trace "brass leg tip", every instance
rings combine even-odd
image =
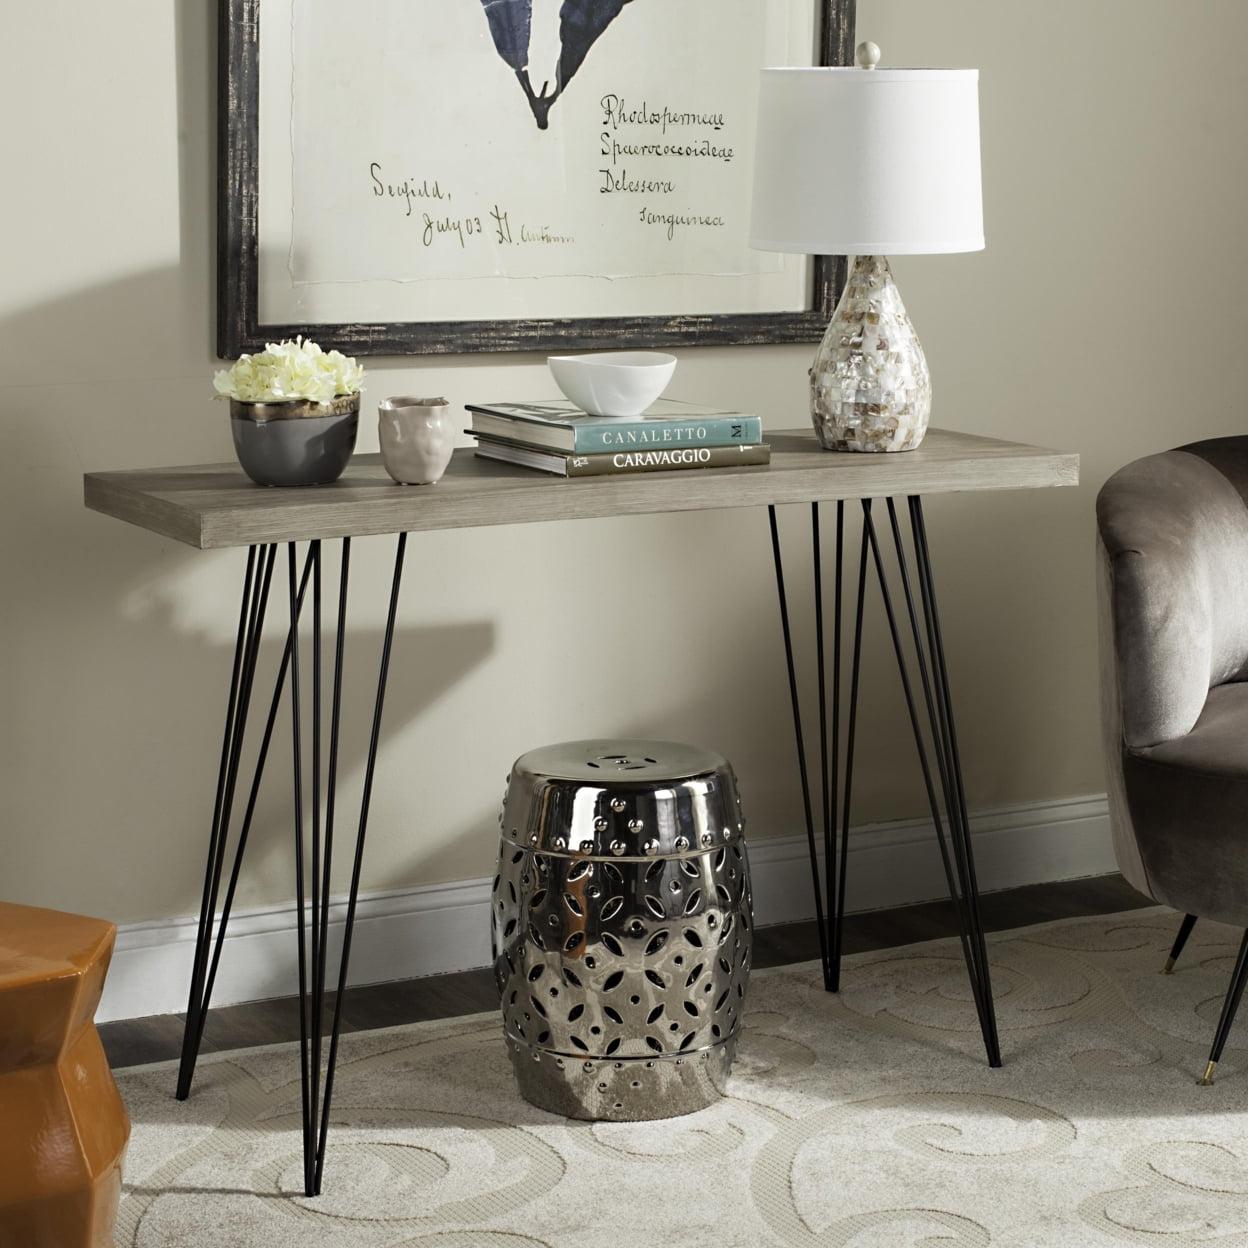
[[[1211,1086],[1214,1081],[1214,1074],[1217,1063],[1213,1061],[1209,1061],[1203,1076],[1198,1082],[1198,1086]]]
[[[1170,957],[1166,960],[1162,973],[1166,975],[1172,974],[1175,966],[1176,958]]]

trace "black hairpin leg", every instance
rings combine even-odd
[[[240,750],[247,709],[236,704],[239,657],[247,651],[249,617],[244,609],[236,646],[235,673],[227,716],[226,737],[222,755],[223,770],[219,781],[199,925],[177,1087],[177,1098],[184,1101],[189,1095],[222,950],[281,700],[291,655],[290,634],[286,640],[258,754],[249,795],[237,841],[231,873],[214,938],[213,927],[226,843],[228,839],[233,790],[237,780],[238,760],[231,746],[236,732]],[[311,558],[305,564],[297,600],[301,606],[311,570]],[[254,547],[249,558],[243,598],[246,603],[255,551]],[[276,549],[270,547],[269,572]],[[228,793],[231,801],[223,804],[223,794]],[[258,650],[259,633],[255,637]]]
[[[829,991],[833,990],[831,965],[829,959],[828,934],[819,879],[818,855],[807,765],[805,744],[779,536],[775,506],[769,505],[768,510],[776,581],[792,711],[805,824],[813,883],[820,956],[825,986]],[[821,635],[819,644],[820,664],[819,697],[821,734],[826,718],[822,665],[823,649]],[[825,854],[830,857],[830,847],[825,841]],[[815,504],[816,538],[817,543],[817,504]],[[821,605],[821,581],[817,581],[819,592]],[[818,548],[816,543],[816,570],[818,566]],[[825,839],[829,824],[825,819]]]
[[[407,536],[400,533],[397,544],[364,779],[336,994],[328,1037],[325,1030],[328,939],[351,539],[342,540],[326,768],[322,769],[323,717],[321,634],[322,594],[322,543],[311,541],[301,575],[297,575],[296,544],[288,544],[288,629],[220,917],[215,916],[260,639],[276,553],[276,545],[249,550],[232,677],[177,1090],[179,1100],[188,1096],[263,774],[288,672],[290,683],[300,1015],[300,1075],[305,1194],[313,1196],[321,1191],[344,993],[346,985]],[[309,584],[312,592],[311,718],[303,715],[299,627]],[[310,736],[310,783],[305,785],[305,738]]]
[[[961,893],[959,912],[970,949],[968,963],[973,987],[978,988],[980,1023],[990,1066],[998,1067],[1002,1064],[979,896],[952,703],[921,498],[913,496],[908,499],[915,556],[928,643],[940,749],[945,759],[945,801]]]
[[[315,1102],[305,1105],[310,1147],[308,1195],[320,1195],[339,1041],[342,1003],[347,981],[371,800],[406,547],[407,535],[402,533],[398,536],[365,770],[355,848],[325,1073],[323,1099],[318,1107]],[[330,757],[337,760],[338,712],[343,631],[345,626],[344,599],[340,597],[338,644],[335,669],[335,702]],[[318,1016],[323,1005],[326,965],[322,934],[317,1003]],[[320,1021],[319,1016],[313,1029],[319,1067]],[[328,908],[328,884],[322,890],[322,904]],[[333,787],[332,777],[327,808],[332,809]],[[327,925],[327,910],[321,916],[322,932]],[[342,588],[345,595],[346,571],[344,566]]]
[[[216,966],[215,959],[209,967],[214,921],[230,826],[240,761],[265,614],[272,577],[276,546],[250,547],[248,553],[208,849],[177,1087],[177,1099],[185,1099],[189,1093]],[[217,936],[218,944],[223,939],[228,915],[223,915]]]
[[[1207,1086],[1213,1083],[1216,1066],[1220,1060],[1242,998],[1248,978],[1248,930],[1246,930],[1241,945],[1215,1034],[1215,1038],[1205,1072],[1199,1081],[1200,1085]]]
[[[872,514],[872,503],[869,499],[862,502],[864,528],[868,535],[907,710],[949,893],[958,913],[960,937],[964,956],[971,974],[972,987],[978,1013],[983,1024],[982,985],[973,957],[966,913],[959,887],[956,883],[943,823],[940,802],[935,792],[921,725],[912,690],[902,637],[897,622]],[[904,546],[900,539],[893,499],[888,504],[904,597],[915,646],[919,676],[943,792],[947,795],[951,789],[945,754],[942,748],[926,658],[923,650],[905,556]]]
[[[869,499],[864,500],[843,768],[840,737],[844,503],[837,502],[831,739],[829,743],[819,503],[812,504],[818,714],[821,756],[820,819],[824,860],[821,882],[800,703],[775,507],[768,508],[808,844],[825,988],[839,990],[844,912],[865,589],[869,561],[876,574],[948,887],[958,920],[959,933],[989,1064],[998,1067],[1001,1061],[953,713],[921,501],[908,499],[919,594],[916,602],[894,500],[887,504],[925,716],[921,716]],[[939,798],[924,735],[924,717],[940,789]]]
[[[1183,919],[1163,969],[1163,974],[1171,974],[1184,947],[1197,921],[1197,916],[1188,913]]]
[[[855,754],[858,698],[859,691],[868,548],[867,535],[864,529],[860,545],[853,645],[850,680],[850,697],[848,709],[844,771],[844,791],[840,814],[841,820],[839,835],[839,867],[836,904],[833,929],[833,991],[839,991],[843,942],[843,929],[847,893],[849,833],[852,804],[852,785]],[[840,705],[840,684],[833,691],[834,705]]]

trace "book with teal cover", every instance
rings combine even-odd
[[[595,417],[587,414],[565,399],[522,403],[467,404],[467,410],[473,414],[472,432],[510,439],[540,447],[578,454],[698,446],[710,447],[755,444],[762,441],[761,418],[731,410],[671,400],[660,399],[638,418]]]

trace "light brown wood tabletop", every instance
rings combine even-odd
[[[567,479],[478,458],[471,449],[458,449],[443,480],[432,486],[401,486],[390,480],[376,454],[356,455],[341,480],[326,487],[274,488],[255,486],[235,463],[92,473],[83,476],[86,507],[201,549],[301,540],[641,514],[895,496],[1076,485],[1080,463],[1076,454],[933,428],[917,450],[893,454],[823,452],[809,429],[765,434],[773,452],[770,466],[667,471],[618,476]]]

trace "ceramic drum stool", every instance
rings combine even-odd
[[[639,740],[594,740],[545,747],[523,755],[513,766],[504,803],[499,868],[493,885],[492,938],[506,1040],[521,1093],[527,1100],[554,1113],[581,1119],[636,1120],[667,1118],[703,1108],[722,1095],[739,1036],[751,957],[752,903],[742,812],[733,771],[725,759],[711,752],[675,743]]]
[[[0,902],[0,1248],[112,1248],[124,1155],[131,1127],[93,1020],[114,946],[115,926],[103,920]]]

